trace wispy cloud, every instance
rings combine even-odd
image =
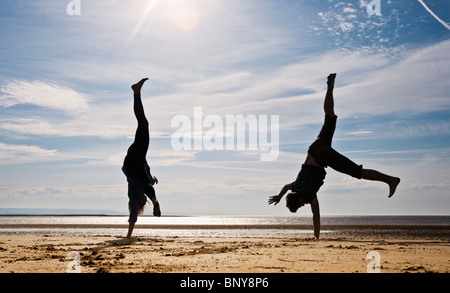
[[[370,1],[360,0],[359,5],[350,1],[329,1],[329,6],[317,13],[317,19],[309,26],[311,30],[317,34],[331,36],[334,41],[334,45],[342,49],[351,50],[356,49],[374,51],[382,49],[386,46],[391,47],[393,42],[399,37],[400,20],[397,9],[389,8],[385,7],[391,3],[387,2],[383,2],[383,11],[389,11],[389,13],[383,13],[383,17],[369,17],[366,8]],[[384,29],[389,26],[389,31]]]
[[[29,145],[19,145],[0,143],[0,162],[2,165],[19,164],[25,164],[37,162],[43,162],[58,159],[58,154],[57,150],[53,149],[45,149],[37,146]]]
[[[357,136],[364,136],[369,135],[374,133],[373,131],[369,130],[361,130],[357,131],[354,131],[345,133],[346,135]]]
[[[404,52],[404,58],[391,58],[382,54],[370,54],[362,52],[353,52],[331,51],[300,62],[275,68],[270,72],[237,71],[233,73],[221,75],[214,75],[209,78],[193,82],[189,81],[173,86],[171,94],[155,94],[151,80],[143,95],[144,106],[149,117],[152,137],[170,138],[176,129],[171,127],[171,119],[177,114],[193,115],[193,107],[202,106],[204,115],[213,114],[221,116],[241,114],[272,114],[280,116],[280,128],[286,130],[322,121],[322,102],[326,87],[326,76],[331,72],[338,72],[335,92],[336,100],[336,109],[341,117],[350,117],[363,114],[378,115],[411,111],[416,112],[424,112],[444,109],[450,107],[450,101],[447,97],[450,87],[450,82],[444,77],[450,75],[450,66],[445,66],[449,61],[445,53],[450,49],[450,40],[415,51]],[[73,136],[130,137],[134,134],[135,122],[132,110],[131,91],[126,87],[128,92],[120,103],[112,99],[108,103],[102,102],[101,106],[95,105],[95,99],[90,105],[84,96],[72,90],[52,84],[51,88],[57,89],[52,97],[63,96],[70,97],[67,103],[60,103],[51,99],[39,99],[46,91],[31,91],[27,83],[16,82],[24,87],[16,87],[14,103],[24,103],[28,100],[35,104],[61,109],[79,108],[86,109],[72,118],[61,122],[48,117],[18,118],[5,118],[0,121],[0,127],[23,134],[31,134],[53,136]],[[97,98],[107,100],[108,92]],[[28,98],[19,95],[20,91],[25,93]],[[291,117],[302,117],[297,120]]]
[[[364,79],[336,90],[336,95],[342,97],[344,104],[340,108],[343,114],[348,116],[360,114],[383,114],[400,112],[421,113],[446,109],[450,108],[450,100],[447,95],[450,90],[450,81],[446,78],[450,73],[449,58],[447,53],[450,48],[450,41],[444,41],[437,44],[407,53],[405,51],[405,57],[398,61],[377,70],[370,71],[365,74]]]
[[[8,83],[0,89],[0,106],[9,107],[20,104],[30,104],[46,108],[61,110],[71,113],[82,111],[88,108],[88,97],[72,89],[47,82],[37,80],[33,81],[27,81],[15,80]]]
[[[32,186],[10,187],[4,187],[0,189],[0,198],[17,198],[30,200],[52,199],[52,200],[64,198],[68,199],[72,198],[76,201],[82,198],[87,198],[92,197],[92,193],[101,198],[112,198],[123,197],[123,195],[126,191],[126,185],[120,184],[122,185],[84,185],[57,187],[59,186]]]
[[[280,115],[280,123],[285,130],[288,126],[295,127],[322,121],[322,102],[326,87],[325,80],[329,72],[338,72],[335,91],[336,108],[342,118],[361,114],[380,115],[411,112],[416,113],[439,110],[450,108],[450,101],[447,97],[450,87],[450,82],[444,77],[450,75],[450,66],[445,65],[449,60],[446,52],[450,49],[450,40],[435,45],[414,51],[405,51],[403,59],[390,58],[382,54],[367,54],[360,52],[329,52],[308,60],[276,69],[269,73],[248,72],[202,81],[202,87],[193,86],[181,87],[183,91],[156,99],[155,108],[163,107],[163,101],[170,101],[170,109],[176,112],[190,113],[193,106],[202,105],[213,113],[221,115],[236,113],[271,113]],[[218,88],[224,89],[223,81],[228,81],[226,91],[216,92],[212,91],[218,83]],[[168,108],[157,113],[171,113]],[[302,117],[295,120],[291,117]],[[208,86],[212,87],[205,91]]]

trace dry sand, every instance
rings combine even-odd
[[[80,258],[80,269],[82,273],[94,273],[98,272],[113,273],[282,273],[366,273],[369,264],[378,260],[374,257],[367,258],[369,253],[373,252],[379,256],[379,265],[382,273],[448,273],[450,269],[450,240],[447,229],[444,236],[430,237],[431,232],[424,235],[387,233],[390,237],[381,234],[371,233],[367,235],[363,233],[324,235],[320,241],[306,239],[306,236],[279,238],[197,238],[175,237],[137,237],[133,239],[122,239],[111,236],[39,234],[0,234],[0,273],[66,273],[67,268],[75,260],[67,257],[73,250]]]

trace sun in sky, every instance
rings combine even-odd
[[[174,14],[173,18],[173,22],[176,28],[182,31],[190,32],[191,31],[195,30],[198,26],[200,22],[200,15],[198,11],[194,9],[190,9],[188,8],[186,9],[182,9]]]
[[[134,16],[132,18],[136,23],[126,43],[127,46],[135,42],[137,37],[144,39],[151,33],[157,33],[164,34],[167,29],[174,29],[175,32],[186,33],[194,32],[198,27],[201,21],[202,15],[206,12],[202,7],[201,2],[194,0],[149,0],[144,6],[135,4],[135,2],[128,12]],[[164,32],[160,31],[164,27]]]
[[[134,30],[133,35],[137,34],[142,29],[145,24],[150,25],[156,20],[167,22],[171,22],[176,29],[188,32],[195,30],[199,25],[201,17],[200,6],[198,2],[190,0],[186,1],[176,0],[149,0],[146,7],[142,10],[142,7],[136,7],[142,11],[139,16],[138,17],[139,21]]]

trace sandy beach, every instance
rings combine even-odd
[[[0,233],[0,273],[64,273],[77,270],[83,273],[364,273],[378,269],[382,273],[448,273],[450,269],[450,231],[448,227],[409,227],[404,229],[396,227],[346,227],[340,230],[335,227],[327,227],[336,229],[336,233],[323,234],[319,241],[309,239],[312,235],[300,235],[296,237],[267,237],[215,238],[199,237],[136,237],[132,239],[122,239],[114,236],[96,235],[66,235],[35,233]]]

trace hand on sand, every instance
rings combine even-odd
[[[304,240],[308,241],[318,241],[319,239],[315,237],[309,237]]]
[[[160,217],[161,216],[161,212],[160,208],[159,203],[158,201],[154,201],[153,204],[153,215],[157,217]]]

